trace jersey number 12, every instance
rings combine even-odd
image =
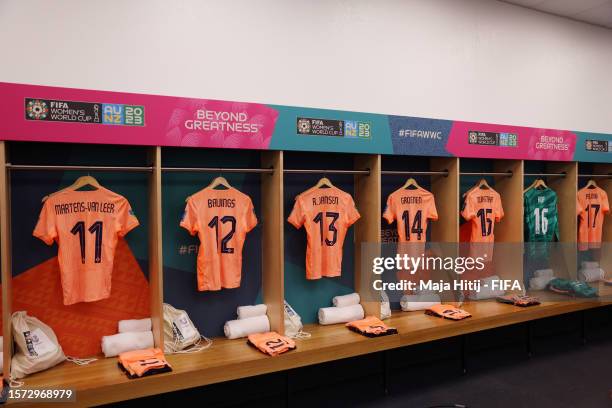
[[[224,216],[220,218],[218,216],[214,216],[208,224],[209,227],[215,229],[216,236],[217,242],[217,247],[220,253],[234,253],[234,248],[228,247],[228,243],[232,238],[235,233],[236,225],[236,218],[233,216]],[[224,224],[229,223],[231,224],[231,228],[229,232],[221,239],[221,245],[219,249],[219,220]]]

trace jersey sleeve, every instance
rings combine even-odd
[[[432,195],[428,205],[428,216],[427,218],[433,221],[434,221],[438,220],[438,216],[437,209],[435,203],[435,199],[433,195]]]
[[[248,232],[252,230],[257,224],[258,222],[252,201],[249,197],[248,200],[247,208],[245,216],[246,224],[246,231]]]
[[[346,207],[346,215],[345,222],[346,220],[346,225],[349,226],[353,224],[360,218],[360,214],[356,208],[354,201],[352,197],[349,197]]]
[[[298,196],[295,201],[295,203],[291,213],[288,218],[288,222],[298,229],[302,227],[305,221],[305,213],[302,202],[301,198]]]
[[[116,221],[116,230],[119,236],[124,236],[130,231],[139,225],[139,222],[134,213],[128,201],[124,198],[120,201]]]
[[[200,230],[198,220],[198,213],[197,208],[194,202],[193,198],[188,198],[186,206],[180,222],[180,226],[188,231],[192,235],[194,235]]]
[[[37,223],[33,232],[33,236],[38,238],[45,242],[48,245],[52,245],[54,241],[57,237],[56,218],[50,203],[50,200],[46,200],[44,204],[42,209]]]
[[[495,212],[495,221],[498,222],[504,217],[504,212],[502,204],[501,198],[498,198],[496,201],[494,210]]]
[[[461,214],[466,221],[468,221],[472,219],[476,216],[475,208],[470,194],[468,194],[465,199],[464,204],[463,211],[462,209]]]
[[[383,214],[383,218],[387,219],[388,224],[392,224],[394,222],[395,218],[395,213],[393,205],[394,201],[391,194],[387,199],[386,207],[384,212]]]
[[[555,229],[553,237],[553,242],[556,237],[557,242],[558,241],[560,241],[560,232],[558,216],[559,212],[558,205],[558,203],[555,203],[557,218],[556,222],[555,223]]]
[[[602,213],[609,213],[610,211],[610,209],[608,197],[606,192],[604,191],[603,191],[601,203],[601,207]]]

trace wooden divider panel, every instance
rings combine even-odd
[[[554,189],[557,194],[558,200],[559,225],[560,235],[559,239],[563,246],[563,258],[562,260],[567,267],[567,275],[557,277],[576,279],[577,273],[577,248],[575,244],[577,240],[577,221],[576,210],[578,175],[578,167],[577,162],[566,162],[552,163],[547,163],[547,172],[556,173],[566,172],[566,177],[557,177],[550,180],[548,184],[550,188]]]
[[[268,306],[268,314],[272,329],[280,333],[284,333],[284,223],[283,194],[283,151],[264,151],[261,157],[262,168],[274,167],[274,174],[261,174],[262,202],[266,203],[262,207],[262,279],[264,303]]]
[[[577,178],[578,170],[576,161],[566,163],[547,163],[547,171],[554,173],[566,172],[566,177],[558,177],[550,180],[549,187],[553,188],[557,193],[558,197],[560,238],[560,242],[576,242],[577,236],[576,208],[577,190],[578,181]]]
[[[524,165],[522,160],[495,160],[493,167],[493,172],[511,172],[513,176],[494,176],[495,183],[494,189],[500,194],[504,211],[504,218],[494,228],[495,240],[494,256],[493,260],[495,267],[494,273],[502,280],[523,281],[523,264],[522,260],[523,252],[523,227],[524,223],[523,204],[523,187]]]
[[[459,226],[460,208],[459,203],[460,187],[459,158],[430,158],[430,171],[448,171],[448,176],[431,176],[431,191],[434,195],[438,216],[438,220],[431,223],[431,240],[435,248],[439,242],[441,243],[439,247],[441,251],[439,255],[444,258],[449,257],[456,258],[459,254],[459,247],[455,244],[459,242]],[[433,270],[430,278],[435,281],[443,280],[451,284],[458,277],[455,273],[442,270]],[[452,298],[442,299],[448,301],[455,300],[454,294]]]
[[[6,142],[0,141],[0,260],[2,292],[3,346],[3,358],[4,376],[7,377],[10,371],[10,365],[12,354],[12,329],[11,325],[12,303],[12,292],[11,245],[10,206],[10,194],[9,187],[10,185],[6,166],[7,158],[7,146]]]
[[[355,203],[362,217],[355,225],[355,288],[362,298],[370,300],[361,302],[367,315],[380,316],[380,301],[373,301],[375,295],[372,286],[372,277],[371,268],[362,268],[362,257],[363,251],[362,244],[380,244],[381,222],[381,155],[356,155],[354,165],[356,170],[370,169],[370,175],[355,175]]]
[[[163,349],[163,276],[162,241],[163,237],[162,230],[162,208],[161,185],[161,147],[152,147],[149,153],[149,161],[153,169],[149,179],[149,186],[148,190],[149,198],[149,226],[150,230],[149,241],[149,276],[150,298],[150,312],[152,320],[152,328],[155,345]]]
[[[459,205],[459,158],[432,158],[430,161],[430,171],[448,171],[448,176],[432,176],[431,183],[431,191],[434,195],[438,214],[438,221],[434,222],[431,227],[431,242],[449,242],[447,243],[459,242],[459,214],[460,210]]]
[[[512,172],[512,177],[495,177],[495,190],[501,195],[504,212],[504,218],[495,227],[495,238],[496,242],[522,242],[524,238],[523,231],[523,173],[523,161],[519,160],[497,160],[494,165],[494,172]]]

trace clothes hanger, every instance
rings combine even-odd
[[[463,194],[464,199],[469,193],[475,189],[479,189],[484,187],[488,189],[492,189],[492,187],[487,183],[486,179],[482,178],[478,183]]]
[[[223,186],[230,190],[231,186],[227,180],[223,177],[219,176],[214,179],[213,180],[206,188],[213,189],[219,186]]]
[[[594,179],[589,179],[589,180],[584,188],[590,188],[595,189],[593,188],[598,188],[598,186]]]
[[[96,188],[97,189],[101,188],[100,183],[92,176],[88,174],[87,176],[82,176],[77,179],[74,183],[67,187],[58,191],[43,197],[42,202],[46,201],[50,197],[56,194],[69,190],[77,190],[88,185]]]
[[[407,189],[410,187],[421,188],[420,186],[415,179],[411,177],[411,178],[408,179],[402,187],[402,189]]]
[[[548,187],[542,178],[538,178],[529,186],[524,190],[524,193],[533,188],[537,188],[542,187],[545,189],[548,189]]]
[[[334,187],[334,186],[330,180],[326,177],[322,177],[315,185],[313,188],[323,188],[327,187],[330,188]]]
[[[482,178],[479,182],[478,184],[478,188],[482,189],[483,187],[487,189],[492,189],[492,188],[488,183],[486,180],[487,179]]]
[[[227,189],[231,189],[232,188],[228,181],[222,176],[220,174],[219,176],[212,180],[211,183],[204,189],[214,189],[219,186],[223,186]],[[192,195],[190,195],[185,199],[185,203],[186,202],[190,199]]]

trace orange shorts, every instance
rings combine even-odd
[[[448,319],[453,320],[461,320],[472,316],[469,312],[468,312],[451,305],[439,304],[430,307],[424,312],[427,314]]]
[[[379,319],[373,316],[369,316],[363,319],[347,323],[346,326],[351,330],[368,337],[376,337],[394,334],[398,333],[395,328],[391,328],[387,326]]]
[[[276,332],[268,332],[262,333],[252,334],[248,336],[248,344],[252,345],[264,353],[273,356],[278,355],[296,348],[295,342],[291,339]]]
[[[127,374],[129,378],[134,378],[172,371],[171,367],[167,361],[161,349],[157,348],[148,348],[150,349],[137,350],[126,352],[119,354],[119,365]]]

